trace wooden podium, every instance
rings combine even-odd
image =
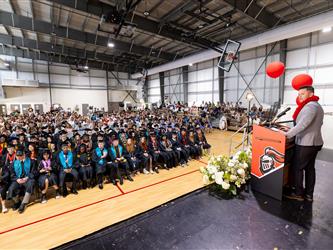
[[[271,128],[258,125],[253,125],[252,146],[252,155],[251,178],[251,185],[252,189],[272,197],[279,200],[282,200],[283,190],[284,186],[288,183],[288,176],[289,168],[291,164],[293,155],[293,141],[289,141],[280,130],[286,131],[290,128],[283,126],[279,126]]]

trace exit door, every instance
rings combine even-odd
[[[89,104],[82,104],[82,113],[84,116],[88,115],[89,111]]]
[[[41,104],[34,104],[34,109],[36,113],[41,114],[43,113],[43,105]]]
[[[28,109],[31,108],[32,108],[30,104],[22,104],[22,112],[23,114],[27,114],[28,113]]]
[[[0,104],[0,115],[6,115],[7,113],[7,106],[4,104]]]

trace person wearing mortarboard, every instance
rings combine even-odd
[[[73,164],[73,153],[69,150],[68,146],[69,142],[68,141],[64,141],[61,146],[61,150],[58,154],[57,161],[58,161],[59,169],[59,187],[64,198],[65,197],[66,197],[68,193],[67,194],[67,189],[65,181],[67,175],[68,176],[72,178],[73,178],[71,190],[72,193],[76,195],[78,194],[76,187],[78,179],[78,173]]]
[[[42,192],[41,203],[43,204],[47,202],[46,195],[47,192],[49,187],[50,186],[54,188],[56,192],[56,199],[60,198],[59,188],[57,184],[58,183],[57,179],[57,165],[55,159],[52,159],[52,154],[50,150],[48,149],[44,149],[42,153],[42,156],[38,164],[38,169],[37,167],[39,174],[38,183],[39,187]]]
[[[29,202],[31,195],[34,189],[35,182],[35,178],[38,174],[36,166],[36,161],[29,158],[25,156],[24,149],[18,149],[16,153],[16,158],[9,167],[9,171],[11,182],[9,187],[7,196],[7,200],[13,199],[14,203],[13,210],[18,209],[19,213],[23,213],[26,207]],[[20,201],[19,195],[22,188],[24,192],[24,198]]]
[[[97,178],[97,182],[99,186],[100,189],[103,189],[103,179],[104,175],[106,172],[107,163],[108,151],[106,147],[105,148],[105,144],[104,140],[99,140],[97,143],[97,147],[93,150],[92,155],[92,160],[95,164],[95,171]]]
[[[92,169],[91,162],[91,158],[90,154],[87,150],[87,146],[83,143],[82,142],[77,149],[74,159],[74,164],[75,166],[78,170],[80,178],[82,181],[83,185],[83,189],[89,188],[92,187],[93,167]]]
[[[125,150],[123,146],[119,144],[119,139],[117,135],[118,134],[114,134],[112,140],[112,144],[110,148],[109,149],[109,155],[112,162],[111,167],[111,179],[114,185],[117,177],[118,178],[120,182],[121,186],[123,183],[123,179],[120,173],[119,168],[121,168],[124,170],[128,180],[133,182],[133,180],[130,175],[128,162],[124,156],[125,156]]]
[[[152,157],[153,163],[154,168],[158,166],[159,165],[163,166],[165,169],[169,170],[168,155],[166,154],[161,146],[159,141],[157,140],[155,132],[152,131],[150,134],[149,147],[149,152]]]
[[[195,137],[196,143],[202,147],[203,151],[206,151],[209,155],[211,146],[212,145],[208,144],[208,143],[204,134],[204,133],[200,127],[200,125],[196,125],[196,130]]]

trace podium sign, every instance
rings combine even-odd
[[[278,128],[269,128],[257,125],[253,125],[252,146],[252,155],[251,178],[251,183],[252,189],[270,196],[279,200],[282,200],[282,195],[283,187],[288,181],[288,167],[291,161],[289,146],[286,138],[283,133],[280,132]]]

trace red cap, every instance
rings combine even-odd
[[[296,76],[292,79],[292,87],[296,90],[303,89],[301,88],[312,86],[313,82],[313,80],[311,76],[307,74],[300,74]]]

